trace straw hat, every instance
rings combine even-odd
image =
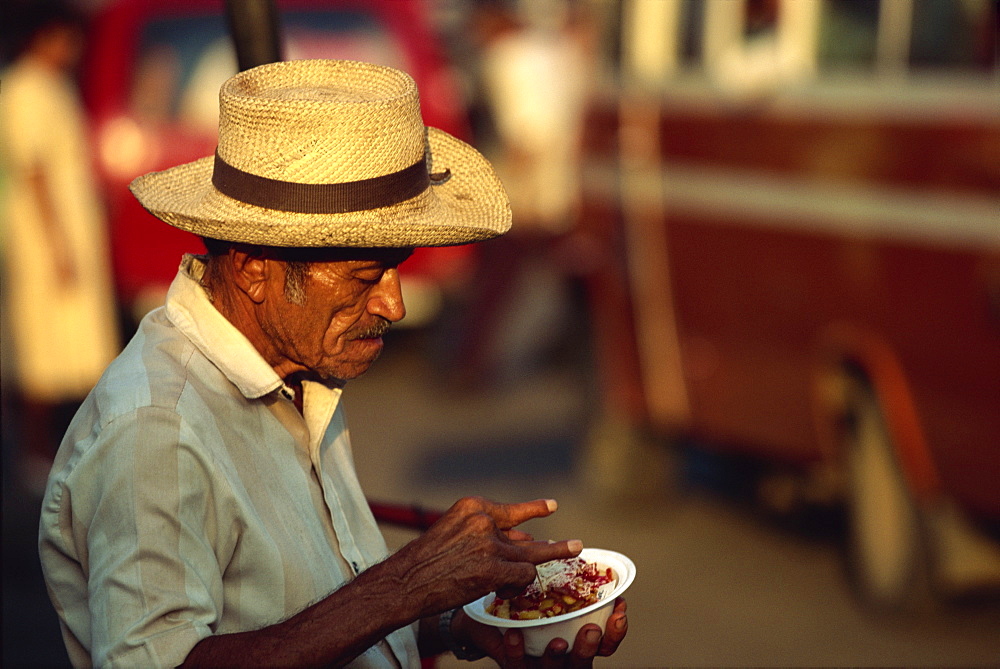
[[[129,189],[150,213],[171,225],[210,238],[274,246],[317,247],[383,247],[444,246],[478,241],[504,234],[511,226],[510,206],[504,190],[488,161],[469,145],[436,128],[426,128],[421,120],[417,88],[409,75],[391,68],[353,61],[303,60],[266,64],[233,76],[221,87],[219,142],[216,155],[136,178]]]

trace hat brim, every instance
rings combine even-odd
[[[442,183],[431,185],[420,195],[391,206],[355,212],[331,214],[307,214],[273,210],[241,202],[219,192],[212,184],[213,156],[135,178],[129,189],[147,211],[170,225],[205,237],[254,244],[288,247],[412,247],[459,245],[489,239],[503,234],[511,227],[511,210],[505,191],[489,162],[471,146],[439,129],[427,128],[433,172],[450,171],[450,177]]]

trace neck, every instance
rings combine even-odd
[[[294,398],[293,403],[300,414],[304,415],[304,394],[301,375],[293,374],[284,380],[286,384],[294,393]]]

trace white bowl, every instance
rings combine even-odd
[[[594,562],[611,568],[616,581],[613,591],[602,600],[578,610],[561,615],[528,620],[512,620],[492,615],[486,611],[486,606],[495,599],[495,594],[490,594],[464,606],[464,611],[475,621],[501,629],[520,628],[524,637],[526,654],[538,657],[542,656],[547,645],[554,638],[563,638],[572,646],[577,633],[586,623],[596,623],[603,631],[607,620],[612,612],[616,598],[622,594],[634,580],[636,569],[633,561],[619,553],[602,549],[586,548],[578,556],[589,562]]]

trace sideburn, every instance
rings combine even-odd
[[[309,262],[296,260],[288,260],[285,264],[285,281],[283,290],[285,299],[289,302],[295,305],[300,306],[304,305],[306,300],[305,287],[305,282],[310,270]]]

